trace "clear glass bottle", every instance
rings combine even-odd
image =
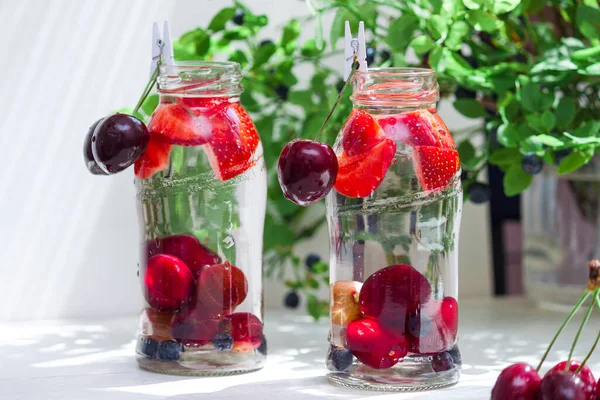
[[[236,63],[184,62],[174,66],[162,66],[158,80],[160,100],[149,122],[150,141],[145,152],[135,164],[138,212],[141,240],[139,275],[146,306],[141,313],[136,354],[139,366],[156,372],[185,375],[222,375],[252,371],[262,367],[266,357],[266,342],[263,334],[262,293],[262,242],[266,201],[266,172],[260,140],[253,123],[238,101],[242,91],[240,66]]]
[[[461,361],[457,345],[458,317],[458,243],[462,204],[462,190],[460,180],[460,163],[454,140],[436,111],[439,92],[434,71],[426,69],[388,68],[355,73],[353,80],[353,111],[342,128],[334,146],[338,158],[339,168],[335,186],[326,199],[330,239],[331,327],[329,339],[330,348],[326,363],[330,380],[339,385],[377,390],[404,391],[434,389],[454,384],[458,381]]]

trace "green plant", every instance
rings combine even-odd
[[[530,184],[533,176],[523,171],[522,162],[524,155],[536,155],[548,164],[558,164],[558,174],[572,172],[589,161],[600,145],[600,9],[596,0],[307,0],[307,16],[300,19],[291,19],[282,29],[279,37],[269,39],[261,36],[269,17],[256,14],[238,0],[216,14],[207,27],[199,27],[186,33],[174,43],[175,58],[180,60],[220,58],[235,61],[242,64],[244,92],[240,100],[253,116],[263,142],[269,172],[268,205],[264,242],[267,274],[283,276],[286,265],[291,265],[294,277],[285,284],[308,295],[307,310],[316,318],[327,313],[327,302],[318,299],[313,292],[328,281],[327,264],[319,263],[309,272],[292,250],[295,242],[312,236],[326,221],[323,215],[307,223],[307,209],[299,207],[284,199],[277,181],[275,165],[280,151],[289,140],[299,137],[311,138],[318,130],[337,95],[341,80],[341,51],[338,47],[345,19],[356,27],[359,19],[365,22],[370,47],[377,51],[372,66],[424,66],[437,70],[442,97],[455,94],[454,108],[466,117],[476,120],[483,129],[472,130],[470,135],[458,144],[464,171],[468,172],[464,185],[470,186],[487,162],[497,165],[506,172],[504,179],[505,193],[510,196],[518,194]],[[331,143],[352,106],[346,95],[323,133],[322,140]],[[315,34],[304,40],[300,40],[300,27],[314,20]],[[339,68],[332,69],[323,62],[333,55],[340,59]],[[141,109],[148,116],[157,101],[151,96]],[[335,13],[332,26],[325,29],[321,18],[328,13]],[[309,78],[301,81],[296,74],[309,68]],[[473,140],[476,135],[484,136],[483,145],[477,146]]]

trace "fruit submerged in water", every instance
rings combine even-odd
[[[208,266],[203,269],[198,280],[197,287],[197,293],[198,299],[204,307],[220,310],[232,310],[237,306],[243,302],[247,295],[248,289],[248,282],[246,277],[242,270],[232,265],[228,262],[221,264]]]
[[[403,335],[391,332],[382,327],[377,320],[370,318],[362,318],[348,324],[346,335],[347,343],[347,347],[356,358],[364,364],[377,369],[382,369],[389,368],[394,365],[408,353],[408,346],[406,340]]]
[[[331,306],[331,319],[333,324],[341,326],[345,326],[350,322],[359,319],[361,316],[359,301],[359,295],[362,284],[360,282],[352,281],[337,281],[332,285],[331,290],[332,301]]]
[[[175,312],[190,301],[193,295],[194,283],[194,279],[188,267],[179,259],[173,256],[162,254],[153,256],[149,259],[144,278],[144,294],[147,301],[150,306],[159,311],[166,312]]]

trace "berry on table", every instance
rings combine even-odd
[[[214,346],[217,351],[222,351],[231,350],[233,346],[233,340],[232,336],[228,334],[223,334],[221,333],[216,335],[212,341],[213,346]]]
[[[287,100],[289,91],[289,89],[287,86],[283,85],[279,85],[274,88],[275,92],[280,99],[284,101]]]
[[[349,350],[340,348],[332,350],[331,357],[332,364],[336,370],[340,371],[344,371],[348,369],[352,365],[353,359],[353,355]]]
[[[194,278],[188,267],[179,258],[172,256],[163,254],[159,254],[149,258],[144,278],[144,295],[149,305],[158,311],[171,312],[179,310],[182,306],[190,301],[193,294],[194,282]]]
[[[441,352],[443,353],[438,353],[433,356],[432,363],[432,369],[436,372],[440,373],[452,369],[454,366],[454,362],[452,356],[447,352]]]
[[[296,291],[290,291],[285,297],[284,303],[287,308],[289,308],[294,309],[298,307],[300,300],[300,299]]]
[[[148,358],[154,358],[156,355],[158,347],[158,341],[152,338],[144,337],[142,337],[139,344],[138,348],[140,352]]]
[[[92,174],[97,175],[108,175],[97,163],[94,158],[92,147],[92,137],[95,130],[98,125],[103,119],[101,118],[91,125],[88,131],[85,139],[83,148],[84,152],[84,160],[88,169]]]
[[[595,400],[596,381],[591,370],[585,364],[580,372],[576,375],[583,381],[584,385],[584,391],[586,395],[586,400]],[[544,378],[550,375],[564,371],[566,366],[566,361],[560,362],[547,372]],[[573,373],[580,367],[581,363],[579,361],[571,360],[569,367],[569,371]]]
[[[122,171],[135,163],[145,150],[148,145],[149,139],[148,129],[144,123],[138,119],[130,115],[124,114],[115,114],[101,120],[95,128],[91,139],[92,145],[93,158],[101,169],[109,174],[113,174]]]
[[[479,182],[475,182],[468,186],[470,187],[468,189],[469,200],[475,204],[481,204],[489,201],[490,194],[490,190],[489,185],[484,183]]]
[[[364,364],[376,369],[381,369],[390,368],[408,353],[408,347],[406,339],[402,334],[390,331],[381,326],[376,319],[368,318],[362,318],[348,324],[346,335],[347,343],[348,348],[355,357]]]
[[[305,259],[305,264],[308,269],[312,271],[313,269],[314,264],[321,261],[321,257],[318,254],[314,253],[309,253]]]
[[[174,361],[180,359],[180,353],[182,349],[182,345],[175,341],[170,340],[166,341],[163,341],[158,344],[157,355],[160,360],[170,361]]]
[[[534,175],[538,173],[542,170],[543,164],[543,159],[534,153],[530,153],[522,157],[522,168],[527,174]]]
[[[569,371],[558,371],[551,374],[547,374],[542,380],[537,400],[587,400],[588,396],[585,389],[586,387],[584,382],[580,377]]]
[[[232,18],[232,22],[237,25],[242,25],[244,21],[245,13],[243,10],[239,9],[237,10],[236,10],[235,14]]]
[[[314,203],[324,197],[334,185],[338,172],[338,160],[332,148],[326,144],[306,139],[299,139],[289,142],[283,149],[278,160],[278,176],[280,185],[284,195],[287,199],[301,206],[306,206]]]
[[[539,375],[535,369],[529,365],[522,363],[518,363],[510,366],[504,369],[499,376],[492,390],[491,396],[491,400],[537,400],[537,395],[541,382]]]
[[[371,47],[367,47],[366,50],[366,56],[365,60],[368,65],[370,65],[374,62],[375,58],[376,52],[375,48]]]

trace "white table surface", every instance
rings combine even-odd
[[[267,364],[262,371],[237,376],[197,378],[160,375],[139,369],[133,357],[137,317],[86,321],[52,321],[0,324],[0,399],[48,400],[59,399],[93,400],[98,399],[123,400],[194,399],[376,399],[398,398],[409,399],[487,399],[497,375],[508,363],[520,361],[536,363],[565,314],[536,309],[524,299],[480,300],[462,300],[460,314],[460,346],[463,358],[463,374],[458,385],[441,391],[414,393],[384,393],[347,389],[330,384],[325,377],[324,359],[327,346],[327,321],[313,323],[310,317],[280,310],[268,313],[266,317],[266,331],[269,353]],[[572,322],[551,353],[546,369],[567,355],[570,342],[582,317],[581,313]],[[600,313],[595,312],[578,346],[577,356],[582,359],[600,327]],[[598,377],[600,371],[600,351],[592,359],[590,365]]]

